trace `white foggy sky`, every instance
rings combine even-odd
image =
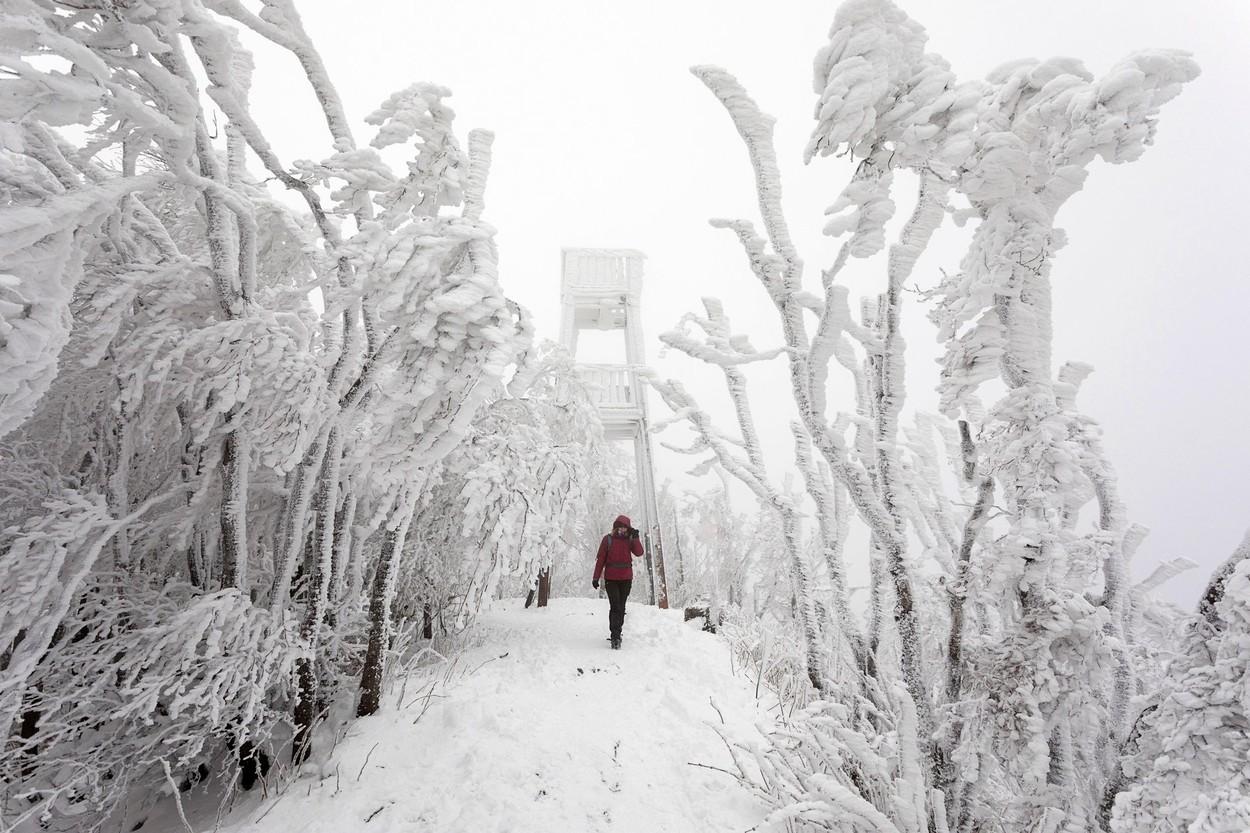
[[[713,412],[720,406],[718,379],[681,356],[658,361],[658,335],[706,295],[721,296],[733,321],[761,348],[779,343],[774,315],[730,234],[706,225],[714,216],[757,218],[750,171],[741,142],[722,108],[687,68],[704,62],[733,71],[764,110],[779,118],[776,134],[792,231],[815,287],[837,244],[819,234],[824,212],[849,175],[848,160],[824,159],[804,168],[800,154],[812,125],[811,59],[831,24],[837,2],[708,0],[652,2],[474,0],[468,3],[301,0],[299,7],[363,142],[373,135],[360,120],[394,90],[421,79],[450,87],[460,135],[481,126],[497,133],[485,217],[498,228],[504,289],[533,312],[541,337],[558,337],[560,247],[629,247],[648,254],[643,299],[648,356],[662,373],[683,378]],[[929,31],[928,50],[943,55],[961,78],[972,79],[1013,58],[1077,56],[1098,76],[1134,48],[1171,47],[1194,52],[1204,74],[1162,111],[1156,144],[1136,163],[1118,166],[1095,162],[1085,189],[1069,201],[1057,218],[1071,240],[1054,261],[1055,365],[1074,359],[1095,365],[1078,402],[1099,421],[1132,519],[1153,530],[1132,565],[1140,578],[1160,560],[1185,555],[1203,566],[1172,583],[1164,595],[1190,608],[1210,569],[1229,554],[1250,522],[1250,453],[1244,414],[1250,404],[1250,292],[1242,243],[1250,231],[1244,202],[1250,183],[1244,156],[1250,141],[1250,4],[1237,0],[1165,3],[1134,0],[1019,2],[1008,0],[901,0],[902,8]],[[293,58],[269,46],[258,48],[253,107],[285,162],[328,155],[326,132]],[[913,295],[904,312],[909,354],[907,407],[934,410],[938,348],[923,307]],[[765,405],[788,399],[780,364],[751,370],[761,421],[776,426],[772,458],[780,468],[789,455],[784,408]],[[922,289],[958,266],[965,232],[945,227],[913,275]],[[855,297],[880,290],[884,266],[876,260],[849,264],[843,274]],[[661,451],[660,479],[693,462]],[[899,213],[910,212],[910,195],[900,186]],[[652,396],[653,416],[664,409]]]

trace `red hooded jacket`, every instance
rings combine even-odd
[[[604,536],[599,546],[593,579],[597,581],[601,576],[609,580],[632,580],[632,556],[642,556],[644,552],[641,540],[637,538],[632,539],[625,535],[608,534]],[[627,516],[621,515],[616,518],[614,526],[631,527],[631,522]]]

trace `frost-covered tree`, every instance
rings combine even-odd
[[[574,572],[584,587],[584,574],[575,565],[584,558],[582,544],[593,483],[604,467],[606,453],[598,413],[566,350],[545,342],[508,385],[481,410],[464,439],[443,461],[419,508],[409,535],[416,538],[419,554],[411,581],[423,605],[441,609],[453,604],[452,617],[459,623],[485,599],[495,598],[502,590],[523,591],[533,587],[541,571]]]
[[[5,820],[79,815],[78,829],[95,829],[137,788],[231,753],[246,786],[264,774],[282,742],[301,760],[325,714],[375,710],[382,687],[406,531],[441,460],[458,447],[531,339],[525,316],[501,291],[492,227],[482,219],[491,134],[472,130],[462,147],[443,88],[419,83],[397,93],[365,120],[377,130],[369,145],[359,146],[335,89],[290,0],[222,0],[80,4],[19,0],[0,9],[0,461],[0,723],[5,733]],[[328,131],[323,159],[287,161],[270,142],[247,100],[254,62],[238,36],[243,27],[298,60]],[[300,197],[299,211],[278,197],[278,188]]]
[[[1137,830],[1230,833],[1250,828],[1250,663],[1250,538],[1248,534],[1238,549],[1214,575],[1202,599],[1198,613],[1187,625],[1180,652],[1168,665],[1163,685],[1145,690],[1145,704],[1130,733],[1121,775],[1105,796],[1104,812],[1111,812],[1111,830],[1120,833]]]
[[[824,232],[844,240],[815,293],[804,288],[802,260],[786,223],[772,138],[772,124],[731,75],[713,66],[693,70],[724,106],[745,143],[754,172],[763,235],[747,220],[713,220],[736,235],[778,315],[780,350],[759,351],[729,332],[718,303],[705,301],[708,317],[687,316],[666,342],[725,371],[740,431],[726,435],[672,382],[656,383],[668,403],[696,431],[695,451],[711,450],[716,463],[751,486],[757,449],[738,367],[747,362],[784,356],[796,410],[795,457],[816,522],[806,534],[828,557],[814,562],[825,577],[798,583],[809,664],[824,676],[820,700],[764,747],[743,742],[743,776],[777,804],[774,819],[873,831],[1093,830],[1117,754],[1128,735],[1134,691],[1133,610],[1126,563],[1145,530],[1129,524],[1095,423],[1076,409],[1075,396],[1088,367],[1074,363],[1052,370],[1049,275],[1053,253],[1063,242],[1055,214],[1082,183],[1094,158],[1116,163],[1136,159],[1153,138],[1158,110],[1198,73],[1188,55],[1166,51],[1137,52],[1097,79],[1075,60],[1016,61],[979,82],[960,83],[943,59],[925,51],[925,31],[888,0],[844,2],[815,64],[816,120],[806,156],[848,155],[854,166]],[[903,426],[902,290],[932,236],[947,214],[976,223],[962,267],[930,293],[946,359],[938,382],[943,413]],[[843,568],[843,495],[867,533],[872,602],[865,622],[851,613]],[[883,288],[853,314],[841,273],[885,251]],[[887,247],[886,223],[895,215],[895,181],[916,182],[915,206]],[[854,406],[833,413],[827,382],[834,362],[848,372]],[[983,390],[999,397],[987,407],[977,397]]]
[[[714,621],[719,610],[727,606],[742,606],[753,614],[760,612],[771,585],[766,579],[777,578],[776,573],[762,577],[755,568],[761,559],[761,536],[767,537],[766,524],[741,513],[734,506],[728,489],[721,488],[709,493],[687,491],[679,497],[674,496],[667,483],[658,496],[662,515],[665,521],[665,533],[672,544],[672,576],[669,581],[676,606],[707,607]]]
[[[759,502],[774,509],[781,521],[781,536],[785,546],[787,567],[795,589],[800,623],[806,647],[806,663],[810,682],[817,690],[824,686],[819,626],[812,587],[811,570],[801,538],[799,509],[792,497],[770,481],[746,390],[741,365],[773,358],[781,351],[757,352],[746,339],[731,335],[729,322],[717,300],[705,299],[707,318],[687,314],[682,323],[694,323],[705,333],[706,339],[700,342],[680,330],[669,331],[661,336],[665,344],[721,366],[738,423],[739,438],[724,436],[713,428],[708,414],[702,411],[680,383],[673,380],[650,379],[650,383],[674,413],[676,418],[687,422],[694,428],[696,439],[692,446],[681,450],[685,453],[711,452],[707,462],[721,467],[747,486]],[[666,424],[661,422],[656,428],[663,429]]]
[[[977,629],[985,665],[973,665],[947,691],[954,704],[978,692],[1005,715],[990,733],[966,734],[951,754],[975,768],[977,783],[955,777],[950,786],[960,791],[959,817],[986,812],[1023,786],[1052,796],[1045,812],[1021,807],[1021,821],[1062,814],[1068,824],[1092,825],[1096,790],[1105,780],[1108,760],[1127,736],[1133,672],[1125,646],[1131,642],[1126,561],[1141,536],[1129,525],[1094,423],[1075,409],[1074,393],[1089,367],[1066,364],[1055,378],[1051,369],[1049,278],[1052,254],[1064,241],[1054,222],[1058,209],[1081,185],[1094,158],[1116,163],[1137,159],[1152,138],[1158,109],[1198,73],[1192,61],[1181,53],[1156,51],[1134,54],[1096,80],[1077,62],[1064,59],[1014,64],[991,75],[971,154],[960,170],[959,188],[980,221],[960,271],[941,284],[934,318],[948,347],[940,388],[945,412],[972,421],[981,439],[977,465],[990,476],[1006,510],[1001,533],[982,544],[986,566],[978,570],[972,560],[961,561],[958,579],[965,640]],[[974,397],[993,367],[1007,393],[986,410]],[[1095,532],[1078,529],[1080,507],[1092,500],[1099,514]],[[980,615],[966,616],[981,595]]]

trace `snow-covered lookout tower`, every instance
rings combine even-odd
[[[562,250],[562,297],[561,344],[576,356],[580,330],[622,331],[624,336],[624,363],[579,363],[579,368],[595,394],[605,433],[608,441],[633,441],[635,455],[639,517],[634,524],[643,533],[652,602],[667,608],[667,594],[650,435],[648,429],[646,389],[639,381],[637,372],[645,363],[640,313],[643,253],[635,250],[566,248]]]

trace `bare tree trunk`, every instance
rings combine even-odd
[[[868,646],[868,651],[875,659],[879,652],[884,623],[886,576],[884,566],[884,560],[878,540],[873,535],[870,539],[869,551],[870,555],[870,604]]]
[[[199,532],[193,532],[186,553],[188,576],[189,583],[194,587],[201,590],[207,588],[207,581],[204,568],[204,558],[203,535]]]
[[[902,672],[906,686],[916,706],[920,737],[930,752],[936,766],[940,768],[940,745],[934,742],[933,705],[925,683],[924,662],[918,618],[915,610],[910,572],[905,559],[906,537],[899,505],[903,481],[897,457],[898,420],[905,396],[903,363],[905,346],[900,330],[901,298],[904,282],[942,217],[946,189],[927,176],[922,176],[916,206],[897,243],[890,248],[886,291],[881,298],[878,329],[882,342],[874,389],[876,476],[879,499],[894,528],[894,537],[882,541],[895,593],[895,620],[899,635]]]
[[[305,616],[301,626],[301,636],[310,652],[296,662],[298,694],[294,710],[295,738],[292,751],[293,763],[302,763],[311,752],[312,731],[316,720],[318,704],[317,666],[320,662],[320,635],[329,604],[329,591],[334,575],[334,516],[341,456],[338,428],[332,428],[326,444],[314,507],[316,518]]]
[[[538,577],[537,604],[538,607],[546,607],[548,603],[550,591],[550,567],[541,569]]]
[[[390,518],[391,525],[398,521],[397,527],[385,529],[381,551],[371,591],[369,608],[370,626],[365,659],[361,674],[360,697],[357,709],[357,717],[371,715],[379,709],[385,670],[385,656],[389,641],[391,624],[390,609],[395,590],[395,582],[403,546],[412,515],[412,509],[402,499],[397,501]]]
[[[316,716],[316,702],[317,688],[314,670],[315,657],[302,657],[296,661],[297,695],[293,715],[295,730],[292,748],[292,764],[298,765],[304,762],[312,752],[312,731]]]
[[[1213,635],[1222,632],[1226,626],[1219,614],[1218,606],[1224,597],[1226,583],[1240,562],[1250,558],[1250,531],[1248,531],[1235,551],[1212,575],[1199,602],[1198,613],[1202,616]]]
[[[963,678],[963,646],[969,573],[971,568],[971,555],[977,536],[985,524],[994,493],[993,478],[987,475],[976,481],[977,467],[976,452],[967,420],[959,420],[964,479],[969,483],[977,482],[977,497],[965,524],[957,558],[954,584],[949,591],[950,621],[946,662],[945,705],[957,709],[962,698]],[[964,793],[954,789],[955,777],[950,761],[960,738],[963,723],[958,711],[954,711],[948,719],[945,736],[942,742],[942,763],[936,775],[936,784],[945,796],[947,817],[957,821],[964,816]]]
[[[797,514],[792,507],[787,506],[781,509],[783,532],[789,557],[794,592],[796,599],[796,613],[804,636],[806,669],[809,681],[815,690],[822,691],[825,687],[822,643],[812,589],[810,571],[804,558],[800,541],[800,526]]]

